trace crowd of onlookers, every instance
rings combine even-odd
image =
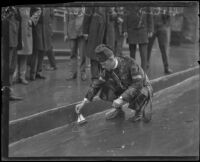
[[[171,12],[170,7],[159,7],[161,13],[157,14],[153,14],[151,7],[129,6],[126,7],[65,7],[64,16],[64,41],[69,44],[71,51],[71,58],[70,60],[72,64],[69,74],[66,79],[69,80],[77,78],[78,55],[80,58],[80,64],[81,78],[83,81],[87,79],[86,68],[86,58],[90,59],[91,79],[98,78],[99,72],[99,66],[94,50],[99,44],[105,44],[111,48],[116,56],[123,56],[123,44],[125,40],[128,43],[130,52],[130,57],[135,58],[137,48],[138,46],[141,59],[141,65],[145,72],[149,71],[151,52],[156,37],[158,39],[158,43],[162,57],[164,68],[164,73],[169,74],[173,72],[169,67],[167,50],[169,45]],[[43,61],[45,55],[48,55],[49,65],[46,70],[56,70],[57,68],[53,50],[52,37],[53,33],[52,26],[54,15],[54,8],[50,7],[41,6],[39,7],[11,7],[3,8],[2,13],[2,39],[3,41],[1,50],[4,52],[6,45],[6,29],[10,30],[8,33],[9,38],[7,43],[9,47],[9,80],[10,86],[13,84],[13,79],[14,79],[23,84],[29,84],[28,80],[33,81],[37,79],[45,79],[46,77],[42,75]],[[10,99],[21,99],[16,97],[10,87],[11,93]],[[29,79],[27,79],[27,66],[30,67]]]

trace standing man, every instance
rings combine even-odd
[[[147,61],[147,51],[148,41],[148,37],[152,35],[153,29],[153,21],[152,16],[148,13],[150,13],[150,8],[148,7],[131,6],[125,8],[126,12],[124,19],[124,29],[125,35],[127,35],[128,36],[127,41],[129,45],[130,55],[131,57],[135,59],[136,57],[136,53],[137,45],[139,45],[139,48],[141,60],[141,67],[142,67],[144,71],[146,71]]]
[[[46,35],[45,30],[45,25],[44,21],[45,10],[43,6],[41,8],[33,7],[31,9],[31,15],[37,11],[37,10],[39,11],[36,17],[35,18],[36,20],[33,26],[33,53],[31,59],[30,79],[31,81],[35,80],[36,78],[41,79],[46,79],[46,77],[41,74],[42,70],[42,66],[44,54],[45,49],[46,51],[48,40],[47,42],[48,35]]]
[[[84,8],[80,7],[67,7],[66,10],[64,20],[64,41],[66,42],[68,41],[70,46],[71,52],[71,61],[72,65],[71,67],[69,76],[65,79],[69,80],[77,78],[77,74],[78,58],[78,53],[81,59],[80,67],[81,73],[81,78],[84,82],[87,78],[86,73],[86,65],[85,46],[85,40],[83,36],[83,26],[84,12]]]
[[[89,59],[90,57],[91,67],[91,79],[94,80],[99,78],[99,75],[100,65],[96,57],[95,49],[98,45],[103,43],[114,49],[114,42],[115,38],[114,33],[114,22],[116,15],[115,11],[114,13],[114,8],[108,7],[87,7],[85,11],[85,15],[83,23],[83,34],[84,36],[87,40],[86,54]]]
[[[159,46],[162,56],[162,59],[164,67],[164,73],[167,74],[171,74],[172,72],[173,71],[169,68],[168,59],[168,54],[167,54],[169,46],[170,34],[170,21],[169,8],[162,8],[158,7],[163,11],[159,13],[161,14],[155,15],[153,16],[154,28],[154,32],[152,36],[152,37],[149,38],[148,49],[147,65],[147,69],[149,69],[150,65],[150,60],[152,48],[155,40],[157,37]],[[163,12],[164,11],[166,12]]]
[[[144,114],[144,110],[148,103],[151,103],[151,99],[153,95],[153,91],[149,80],[147,76],[144,72],[142,68],[136,63],[134,59],[127,57],[115,57],[113,51],[105,45],[102,44],[96,47],[95,52],[100,63],[103,69],[98,80],[93,81],[84,99],[81,103],[76,106],[76,112],[79,114],[84,105],[89,102],[93,100],[94,96],[98,93],[100,98],[104,100],[113,102],[113,109],[105,115],[107,119],[112,119],[118,116],[122,111],[121,109],[124,103],[129,103],[129,108],[135,110],[136,114],[129,119],[134,122],[141,120]]]
[[[44,10],[44,19],[43,17],[44,25],[44,37],[45,37],[44,39],[46,43],[45,47],[45,51],[44,51],[48,58],[50,66],[49,67],[48,66],[46,70],[52,71],[57,69],[56,62],[53,49],[52,36],[53,38],[53,31],[52,27],[54,16],[54,12],[53,8],[49,7],[45,7]]]
[[[115,52],[116,56],[122,56],[122,51],[124,39],[123,30],[124,14],[124,7],[117,7],[115,8],[117,15],[117,17],[115,21]]]
[[[8,7],[2,8],[2,13],[1,17],[2,23],[2,38],[1,36],[2,42],[2,46],[1,50],[2,50],[1,54],[3,62],[2,63],[3,67],[2,68],[2,78],[3,86],[8,86],[5,84],[9,84],[8,85],[9,95],[9,100],[22,100],[22,98],[15,95],[14,90],[11,88],[13,84],[13,76],[17,63],[17,49],[19,41],[18,42],[19,36],[19,26],[21,19],[19,12],[16,7],[10,6],[12,7]],[[6,73],[5,64],[6,58],[7,56],[5,56],[6,54],[10,56],[8,56],[9,62],[7,63],[9,64],[8,69],[9,70],[8,73]],[[8,74],[9,78],[7,83],[6,76],[6,74]]]

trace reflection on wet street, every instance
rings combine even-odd
[[[80,101],[84,96],[90,83],[90,79],[84,82],[79,79],[72,81],[66,81],[65,79],[69,71],[69,59],[58,64],[58,70],[54,71],[44,71],[44,75],[48,78],[45,80],[38,80],[31,82],[27,85],[15,84],[14,88],[18,95],[24,98],[22,101],[14,102],[10,102],[10,107],[9,120],[14,120],[34,114],[42,112],[51,109],[74,103]],[[187,68],[192,67],[197,65],[198,55],[198,44],[183,44],[180,46],[171,46],[170,51],[169,60],[170,68],[175,72],[187,69]],[[150,80],[164,75],[163,70],[164,72],[162,60],[160,52],[155,43],[155,47],[153,48],[150,68],[152,69],[149,74]],[[137,50],[136,56],[136,60],[140,63],[140,56]],[[128,48],[127,46],[124,50],[124,55],[129,55]],[[87,71],[88,75],[90,73],[88,67]]]
[[[127,119],[132,116],[133,112],[129,109],[124,108],[125,113],[118,118],[110,121],[105,120],[105,115],[106,111],[92,115],[87,118],[88,123],[80,127],[74,123],[37,135],[10,145],[9,150],[9,155],[12,157],[41,157],[45,156],[52,157],[62,156],[66,157],[73,156],[197,156],[199,153],[198,147],[199,141],[198,131],[199,133],[199,108],[198,110],[199,102],[199,91],[196,90],[199,88],[199,76],[196,75],[176,85],[160,91],[155,94],[153,104],[153,117],[150,123],[139,122],[135,123],[132,123]]]

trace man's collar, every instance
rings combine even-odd
[[[119,59],[115,58],[115,65],[113,69],[116,69],[118,65],[118,60]]]

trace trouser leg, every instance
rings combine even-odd
[[[131,57],[135,59],[136,55],[136,49],[137,45],[135,44],[129,44],[130,56]]]
[[[13,75],[15,71],[17,63],[17,53],[16,48],[10,48],[9,51],[9,84],[12,85],[13,83]]]
[[[139,44],[140,55],[141,59],[141,66],[146,73],[147,65],[147,43],[143,43],[145,44]]]
[[[158,32],[158,42],[160,50],[162,55],[162,59],[165,71],[167,68],[168,70],[168,60],[167,51],[168,45],[167,47],[168,41],[167,30],[164,30],[164,29]]]
[[[52,67],[56,68],[56,62],[53,49],[52,48],[50,49],[46,52],[51,68]]]
[[[71,61],[71,70],[70,68],[71,73],[75,74],[76,72],[77,74],[78,59],[78,39],[71,39],[70,42],[71,55],[70,59],[71,57],[70,63]]]
[[[85,54],[86,50],[86,40],[85,42],[84,38],[80,38],[79,41],[79,49],[80,63],[80,69],[82,73],[86,71],[86,52]]]
[[[30,77],[34,79],[36,75],[37,68],[38,64],[38,50],[34,49],[30,59]]]
[[[19,71],[19,78],[21,79],[25,79],[27,68],[27,57],[29,56],[23,55],[18,55],[19,59],[19,65],[18,63],[19,69],[18,67]]]
[[[122,36],[121,35],[117,41],[116,39],[115,46],[115,55],[118,56],[122,56],[122,52],[124,37]]]
[[[46,51],[38,50],[38,62],[37,69],[36,73],[41,73],[42,71],[43,65],[42,67],[43,63],[44,55]]]
[[[153,47],[156,36],[155,32],[152,37],[149,38],[149,40],[147,50],[147,68],[151,67],[150,66],[150,60],[151,56],[152,48]]]

